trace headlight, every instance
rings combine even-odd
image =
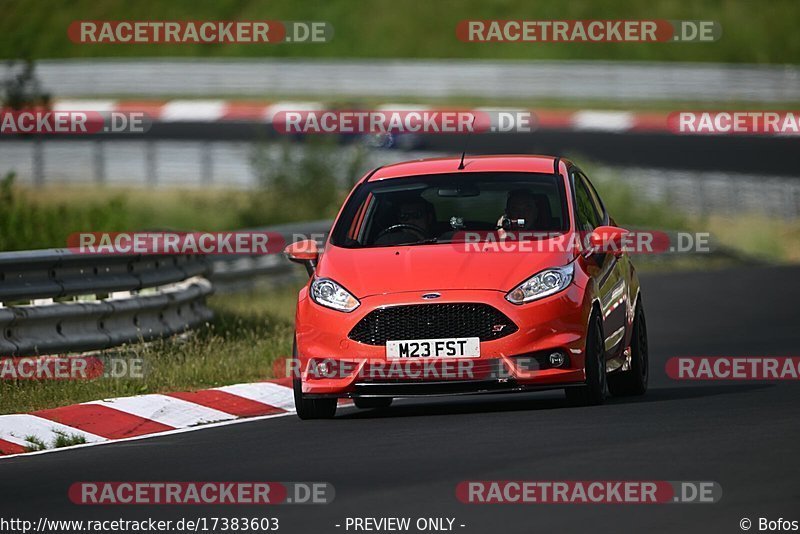
[[[359,301],[339,284],[330,279],[324,278],[317,278],[312,282],[310,290],[311,297],[317,304],[344,312],[350,312],[356,309],[360,305]]]
[[[521,304],[542,298],[556,293],[566,288],[573,279],[574,262],[565,266],[543,270],[525,281],[507,294],[506,299],[515,304]]]

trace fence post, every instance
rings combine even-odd
[[[146,177],[148,186],[154,187],[158,184],[156,153],[156,148],[155,144],[152,140],[146,141],[145,150]]]
[[[200,163],[201,167],[201,181],[202,185],[211,185],[213,182],[213,160],[211,151],[212,147],[211,142],[205,141],[200,144],[201,155]]]
[[[93,145],[94,153],[94,170],[95,182],[99,184],[105,183],[106,179],[106,168],[104,144],[102,141],[95,141]]]
[[[32,174],[34,186],[39,187],[43,185],[45,181],[44,172],[44,151],[41,139],[37,138],[33,141],[32,159]]]

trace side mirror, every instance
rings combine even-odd
[[[296,263],[300,263],[305,266],[309,276],[313,275],[319,258],[319,251],[315,240],[303,240],[291,244],[285,247],[284,253],[289,260]]]
[[[589,244],[592,249],[604,253],[611,253],[616,257],[621,257],[624,253],[624,242],[625,236],[629,233],[626,229],[615,226],[599,226],[589,235]]]

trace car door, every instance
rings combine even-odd
[[[621,352],[625,332],[627,296],[626,279],[623,265],[615,255],[610,253],[595,253],[594,265],[590,268],[590,274],[597,283],[602,313],[602,318],[606,350],[610,359],[616,358]],[[596,227],[609,224],[609,217],[598,195],[584,173],[576,168],[571,172],[575,197],[577,226],[582,236],[588,236]],[[616,368],[618,362],[610,362],[610,368]]]

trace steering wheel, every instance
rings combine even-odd
[[[383,230],[377,235],[375,239],[376,241],[387,234],[403,230],[415,234],[418,238],[420,240],[426,239],[427,237],[423,229],[415,225],[405,223],[401,223],[392,225]]]

